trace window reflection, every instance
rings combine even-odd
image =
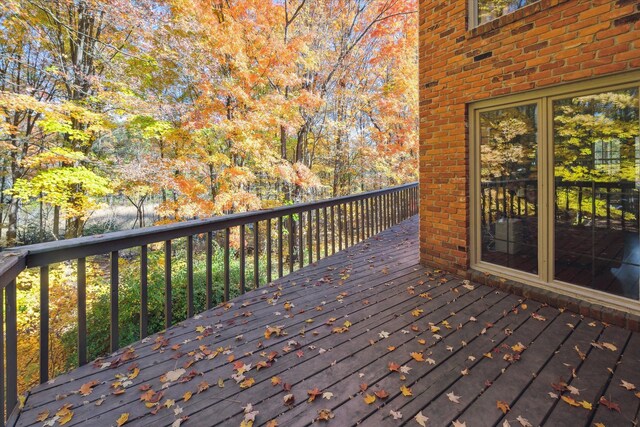
[[[478,14],[478,25],[491,21],[503,15],[510,13],[527,5],[535,2],[539,0],[477,0]]]
[[[537,223],[537,108],[535,104],[484,112],[480,113],[481,210],[482,260],[531,273],[536,273],[538,268],[537,245],[538,238]]]
[[[555,279],[635,299],[639,299],[640,263],[639,221],[640,155],[638,88],[633,88],[559,100],[553,103],[554,124],[555,226]]]

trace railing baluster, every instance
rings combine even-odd
[[[354,204],[353,202],[349,202],[349,215],[350,219],[349,224],[350,234],[350,238],[351,246],[353,246],[355,242],[354,241]]]
[[[308,264],[313,264],[313,217],[311,209],[307,214],[307,235],[308,257]]]
[[[338,228],[338,240],[339,246],[338,244],[339,251],[342,251],[343,247],[342,242],[342,212],[341,205],[339,204],[337,205],[336,206],[337,210]]]
[[[323,231],[324,237],[324,256],[327,257],[328,255],[328,231],[329,219],[327,215],[327,206],[323,207],[323,218],[324,222]]]
[[[49,349],[49,265],[40,267],[40,382],[41,384],[48,381]]]
[[[335,234],[335,211],[334,206],[330,206],[331,216],[331,238],[332,254],[335,254],[336,250],[335,239],[336,232]]]
[[[165,282],[165,328],[169,328],[172,324],[172,276],[171,272],[172,268],[172,244],[171,240],[166,240],[164,247],[164,252]]]
[[[266,224],[266,260],[267,278],[267,282],[270,283],[272,282],[272,238],[271,233],[272,229],[271,218],[268,218]]]
[[[16,406],[18,394],[17,387],[18,376],[17,361],[17,317],[16,294],[16,279],[9,283],[5,289],[6,305],[6,309],[5,313],[6,317],[6,409],[7,415],[10,415]]]
[[[240,294],[245,294],[245,275],[246,271],[245,264],[246,259],[245,256],[245,224],[239,226],[239,240],[240,238],[239,247],[239,282]]]
[[[213,255],[213,232],[208,230],[206,237],[206,303],[207,309],[211,309],[213,306],[213,263],[212,259]]]
[[[359,210],[360,201],[355,201],[354,203],[355,215],[355,241],[356,243],[360,241],[361,240],[360,231],[361,233],[360,220],[360,208]]]
[[[77,288],[78,296],[77,301],[78,323],[78,334],[77,338],[78,348],[78,363],[80,367],[87,363],[87,344],[86,339],[87,327],[86,304],[86,258],[79,258],[77,261]]]
[[[148,336],[148,249],[147,245],[142,245],[140,255],[140,282],[141,288],[140,311],[140,340]]]
[[[288,241],[289,245],[289,273],[294,272],[294,249],[295,235],[294,237],[295,231],[295,223],[294,219],[293,214],[290,214],[288,218],[289,224],[289,237]]]
[[[230,297],[229,293],[230,273],[230,229],[226,228],[224,233],[224,269],[223,298],[224,302],[229,301]]]
[[[279,278],[283,277],[283,243],[284,245],[283,238],[283,217],[278,217],[278,274]]]
[[[110,287],[110,348],[111,352],[115,352],[119,347],[119,326],[118,322],[119,316],[118,307],[119,281],[119,255],[118,251],[113,251],[111,254]]]
[[[186,291],[187,305],[187,318],[190,318],[194,316],[194,289],[193,254],[193,236],[189,235],[187,238],[187,287]]]
[[[316,249],[316,259],[318,262],[321,258],[321,250],[320,229],[320,209],[317,209],[315,213],[315,227]]]
[[[298,256],[299,266],[301,269],[304,265],[304,225],[303,227],[304,219],[304,212],[299,212],[299,222],[298,226],[299,230],[298,241],[299,252]]]
[[[259,271],[259,223],[254,221],[253,228],[253,233],[254,249],[253,253],[254,257],[253,260],[254,288],[255,289],[259,288],[260,284]]]

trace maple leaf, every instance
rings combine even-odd
[[[255,382],[254,378],[247,378],[240,383],[240,387],[244,389],[244,388],[248,388],[252,386]]]
[[[572,397],[563,395],[561,398],[562,400],[571,406],[578,407],[582,406],[573,398]]]
[[[455,427],[466,427],[466,422],[461,422],[458,420],[456,420],[452,422],[452,426]]]
[[[273,419],[268,422],[267,421],[266,427],[278,427],[278,421],[274,419]]]
[[[368,384],[364,383],[361,383],[360,386],[360,390],[363,392],[367,390],[368,388]]]
[[[412,392],[410,388],[408,388],[404,385],[403,384],[400,388],[400,390],[404,396],[409,397],[407,396],[412,396]]]
[[[118,427],[120,427],[126,423],[128,421],[129,417],[129,413],[122,413],[118,419],[116,421]]]
[[[592,410],[593,408],[592,404],[584,400],[578,402],[583,408],[588,410]]]
[[[419,362],[421,362],[425,361],[425,360],[422,353],[415,352],[411,352],[413,353],[410,353],[411,357],[415,360]]]
[[[50,413],[49,410],[47,410],[40,412],[37,416],[36,421],[41,422],[45,421],[49,416]]]
[[[403,374],[408,374],[409,372],[412,368],[408,366],[404,365],[400,367],[400,372]]]
[[[281,379],[277,376],[273,376],[271,379],[271,384],[274,386],[281,384]]]
[[[420,309],[413,309],[415,310],[411,311],[412,316],[417,317],[419,317],[423,312],[424,314],[424,310]]]
[[[374,395],[370,394],[367,393],[364,397],[364,401],[365,403],[370,405],[376,401],[376,397]]]
[[[389,333],[385,331],[381,331],[380,333],[379,331],[379,337],[385,339],[383,338],[388,338],[390,334]]]
[[[161,376],[160,381],[163,382],[174,382],[178,380],[185,372],[186,374],[186,370],[182,368],[179,368],[179,369],[167,372],[163,375]]]
[[[506,414],[510,409],[510,407],[508,403],[504,401],[498,400],[496,403],[497,408],[503,412],[503,414]]]
[[[447,393],[447,396],[450,401],[454,403],[459,404],[460,402],[459,400],[461,396],[457,396],[454,392],[449,392],[451,393]]]
[[[620,413],[621,411],[619,404],[613,402],[607,399],[603,396],[599,399],[599,403],[601,404],[610,410],[614,411],[614,410]]]
[[[288,394],[283,397],[285,405],[293,405],[295,401],[295,399],[294,395],[290,393],[291,394]]]
[[[92,393],[94,387],[100,383],[100,382],[96,380],[91,381],[84,384],[80,387],[79,392],[82,396],[87,396]]]
[[[318,414],[314,421],[330,421],[330,419],[334,418],[335,415],[333,413],[330,409],[320,409],[319,411],[318,409]]]
[[[627,390],[635,390],[636,388],[636,386],[635,385],[624,380],[621,380],[620,388],[621,386]]]
[[[421,410],[414,418],[414,419],[420,426],[425,427],[426,427],[426,424],[429,419],[429,418],[423,415]]]
[[[389,370],[392,371],[398,372],[401,367],[397,363],[393,362],[389,362],[388,365]]]
[[[311,390],[307,390],[307,393],[309,397],[308,400],[309,403],[314,401],[316,397],[322,394],[322,393],[317,387]]]
[[[533,427],[533,426],[525,417],[524,419],[521,415],[516,418],[519,423],[520,423],[522,427]]]
[[[397,411],[390,410],[390,415],[394,418],[392,419],[397,420],[402,419],[402,415],[403,416],[401,412]]]
[[[383,389],[381,389],[373,393],[377,396],[377,397],[383,400],[388,398],[389,396],[389,394]]]
[[[190,391],[188,391],[184,393],[183,398],[184,402],[186,402],[191,398],[193,393]]]
[[[56,416],[58,417],[58,421],[60,425],[63,425],[68,423],[73,418],[74,412],[70,410],[72,406],[72,404],[68,403],[64,405],[56,412]]]

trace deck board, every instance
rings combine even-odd
[[[113,426],[122,413],[130,414],[126,426],[169,426],[185,416],[182,426],[240,425],[247,403],[256,411],[255,426],[276,420],[280,426],[312,425],[320,410],[331,410],[330,425],[416,425],[412,418],[420,412],[430,419],[428,425],[449,425],[457,419],[468,426],[517,425],[519,415],[534,424],[586,426],[598,421],[608,425],[631,425],[637,418],[640,402],[633,392],[620,387],[621,379],[640,386],[640,335],[477,284],[472,284],[449,274],[419,266],[417,218],[413,218],[374,237],[232,300],[233,304],[217,307],[133,345],[136,357],[115,369],[86,365],[31,390],[14,425],[25,426],[43,425],[35,419],[44,411],[49,411],[48,421],[64,404],[71,404],[74,416],[65,426],[86,425]],[[548,393],[562,380],[581,391],[575,399],[591,402],[592,410],[573,407]],[[127,375],[134,362],[140,371],[120,395],[113,394],[117,374]],[[144,406],[141,385],[163,394],[158,408]],[[253,379],[253,385],[243,389],[232,377],[242,363],[252,365],[244,377]],[[193,370],[194,376],[188,381],[161,382],[163,374],[185,368],[183,379]],[[307,402],[309,389],[332,393],[331,398]],[[385,390],[390,396],[367,405],[363,395]],[[99,382],[87,397],[76,393],[83,384],[94,379]],[[621,406],[621,412],[611,411],[598,402],[602,395]],[[266,326],[280,326],[286,334],[265,339]],[[388,369],[391,362],[411,369],[405,374]],[[505,415],[495,406],[498,400],[508,403],[511,408]],[[592,342],[614,344],[615,350],[593,347]],[[433,363],[415,360],[410,353],[420,353]],[[403,396],[399,388],[404,385],[412,390],[412,396]],[[460,404],[449,401],[449,392],[460,396]],[[389,410],[402,412],[402,419],[394,420]],[[283,403],[286,393],[295,397],[289,405]],[[159,349],[153,347],[163,338],[169,342]],[[224,351],[211,358],[205,357],[220,348]],[[273,376],[281,379],[281,385],[272,385]],[[101,362],[113,361],[123,350]],[[259,362],[269,362],[266,367],[256,370]],[[343,333],[333,333],[349,321]],[[511,346],[524,345],[519,354]],[[186,392],[193,393],[188,401],[183,401]],[[203,384],[209,388],[198,393]]]

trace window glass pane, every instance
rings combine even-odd
[[[535,2],[539,0],[477,0],[478,10],[478,25],[491,21],[503,15],[510,13],[527,5]]]
[[[633,88],[559,100],[553,103],[554,124],[555,226],[555,250],[554,255],[555,279],[635,299],[639,299],[640,263],[639,218],[640,156],[638,89]]]
[[[537,169],[537,108],[535,104],[480,113],[480,130],[481,182],[480,207],[482,243],[481,260],[535,274],[538,270]]]

